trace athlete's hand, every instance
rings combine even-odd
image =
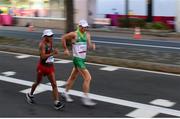
[[[92,49],[95,50],[96,48],[96,47],[95,43],[92,43]]]
[[[55,55],[58,54],[58,48],[56,48],[55,47],[54,52]]]
[[[70,53],[68,49],[65,49],[64,51],[64,55],[70,56]]]

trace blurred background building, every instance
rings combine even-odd
[[[64,14],[64,0],[1,0],[0,3],[0,8],[3,12],[4,14],[8,14],[8,13],[15,16],[34,17],[45,17],[56,18],[60,18],[65,17]]]
[[[1,0],[0,3],[0,13],[2,14],[6,14],[11,15],[15,19],[16,25],[23,26],[28,22],[32,22],[35,26],[39,26],[41,27],[45,26],[55,28],[65,28],[64,24],[66,21],[66,12],[64,2],[65,4],[64,0]],[[83,19],[87,19],[91,26],[94,22],[95,18],[109,18],[111,21],[110,25],[113,26],[118,26],[118,19],[125,16],[127,11],[126,10],[126,0],[74,0],[74,20],[76,24],[79,20],[83,18]],[[180,8],[180,7],[177,6],[180,1],[180,0],[151,0],[153,5],[152,17],[154,22],[162,22],[166,24],[171,28],[174,28],[177,21],[175,23],[176,17],[178,21],[179,12],[177,12],[177,8]],[[128,11],[128,16],[133,17],[145,19],[147,18],[147,5],[149,0],[127,0],[129,4]]]

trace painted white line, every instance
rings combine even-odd
[[[6,71],[8,72],[4,72],[0,73],[3,74],[5,76],[12,76],[16,74],[16,72],[12,71]]]
[[[133,46],[146,47],[156,48],[169,49],[180,50],[180,48],[178,47],[169,47],[165,46],[151,45],[146,45],[140,44],[126,43],[113,42],[103,41],[94,41],[92,42],[100,43],[109,44],[122,45]]]
[[[50,89],[47,89],[45,85],[44,84],[40,84],[36,89],[34,93],[34,94],[38,94],[46,91]],[[63,86],[67,83],[64,81],[55,81],[57,82],[57,86],[59,87],[62,86]],[[27,89],[19,91],[22,93],[26,93],[25,94],[30,92],[31,90],[31,88],[29,88]],[[48,86],[51,86],[51,83],[47,83]]]
[[[107,67],[100,68],[100,70],[109,71],[114,71],[120,69],[118,67],[110,66],[105,66]]]
[[[130,101],[125,100],[121,99],[115,98],[104,96],[99,95],[95,94],[89,94],[89,95],[92,99],[100,101],[109,103],[118,105],[130,107],[144,110],[151,110],[151,112],[155,112],[165,114],[171,115],[175,116],[180,117],[180,111],[178,110],[176,110],[168,108],[160,107],[146,104]],[[9,77],[1,76],[0,74],[0,81],[10,82],[11,83],[27,86],[31,86],[33,82],[29,81],[26,81],[19,79]],[[82,97],[83,95],[83,93],[79,91],[74,90],[70,90],[69,94],[76,96]],[[51,86],[46,85],[44,84],[39,85],[46,90],[52,90]],[[63,88],[58,88],[59,91],[64,92],[65,89]],[[142,117],[146,116],[142,114]]]
[[[16,56],[16,58],[21,59],[28,58],[32,56],[30,55],[18,55],[20,56]]]
[[[0,51],[0,53],[10,54],[15,55],[30,55],[28,56],[39,58],[39,56],[26,54],[22,53],[9,52],[5,51]]]
[[[56,81],[58,87],[60,87],[66,85],[66,81]],[[51,86],[51,83],[48,83],[46,84]]]
[[[162,106],[167,107],[171,107],[175,105],[177,103],[173,102],[172,102],[168,100],[161,99],[158,99],[151,101],[150,104]]]
[[[144,72],[157,74],[161,74],[165,75],[174,76],[180,77],[180,74],[168,73],[156,71],[145,70],[141,69],[129,68],[116,66],[120,69],[127,70],[137,71],[140,72]],[[10,54],[17,55],[26,55],[21,53],[8,52],[4,51],[0,51],[2,53]],[[98,66],[113,66],[111,65],[99,64],[93,63],[89,63],[87,62],[86,64]],[[32,57],[39,58],[39,56],[31,55],[30,56]],[[65,59],[61,59],[55,58],[57,60],[63,60]],[[70,59],[69,61],[71,61]]]
[[[61,64],[71,63],[73,61],[67,60],[61,60],[53,62],[56,63],[63,63]]]
[[[40,84],[36,89],[34,93],[35,94],[37,94],[47,91],[47,89],[43,87],[45,86],[42,84]],[[30,93],[31,89],[32,88],[27,88],[29,89],[22,90],[19,92],[26,94],[26,93]]]
[[[159,114],[157,111],[151,110],[137,109],[131,112],[126,115],[127,116],[135,118],[145,117],[146,118],[150,118],[155,116]],[[161,99],[158,99],[151,101],[150,104],[161,106],[167,107],[171,107],[175,105],[175,103],[168,100]]]
[[[150,118],[154,117],[159,114],[159,112],[152,110],[151,110],[138,109],[134,110],[134,111],[127,114],[126,115],[126,116],[134,118]]]

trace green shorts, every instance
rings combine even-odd
[[[86,69],[85,60],[86,59],[82,59],[80,58],[74,57],[73,59],[73,63],[76,68],[85,69]]]

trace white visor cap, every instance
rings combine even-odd
[[[42,37],[47,36],[49,36],[54,35],[53,31],[51,29],[47,29],[43,31],[43,33]]]
[[[89,26],[86,20],[80,20],[79,22],[79,26],[86,27],[88,27]]]

